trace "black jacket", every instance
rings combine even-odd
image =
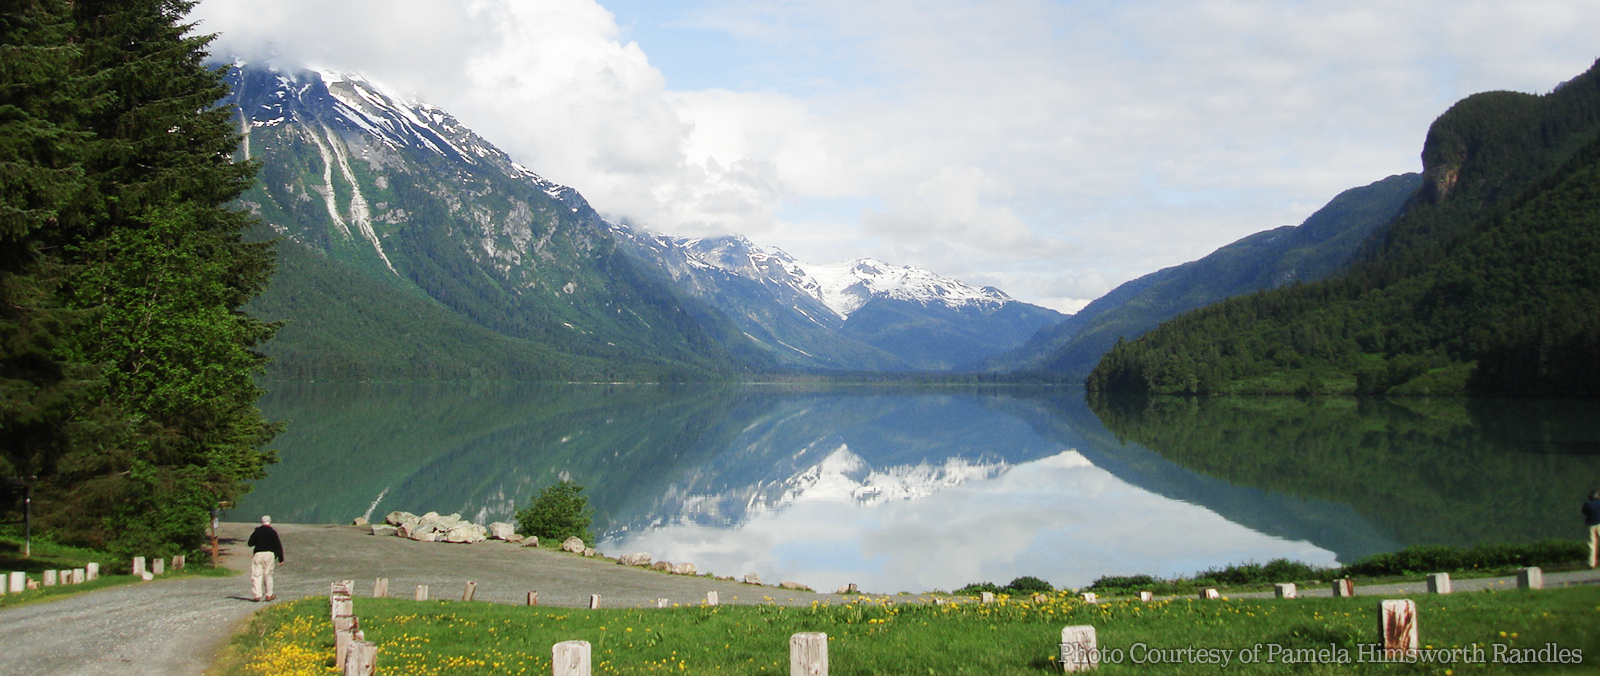
[[[1586,526],[1600,525],[1600,499],[1592,499],[1585,503],[1582,510],[1585,517]]]
[[[284,559],[283,547],[276,531],[270,525],[263,525],[255,529],[247,542],[247,546],[252,547],[255,553],[270,552],[275,553],[277,561],[281,563]]]

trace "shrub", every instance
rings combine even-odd
[[[1128,576],[1103,576],[1097,579],[1086,588],[1087,590],[1102,593],[1155,590],[1170,585],[1150,575],[1142,575]]]
[[[1023,576],[1015,579],[1005,588],[1007,592],[1016,595],[1054,592],[1054,587],[1046,581],[1032,576]]]
[[[593,515],[582,492],[585,488],[568,480],[543,489],[531,506],[516,513],[518,533],[560,542],[570,537],[578,537],[587,543],[593,543],[593,536],[589,529]]]

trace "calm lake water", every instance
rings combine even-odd
[[[1032,575],[1073,588],[1108,574],[1186,575],[1231,563],[1287,558],[1324,566],[1423,542],[1459,545],[1582,535],[1578,504],[1600,481],[1600,403],[1260,398],[1093,403],[1071,388],[814,388],[759,386],[560,386],[529,384],[275,384],[262,404],[269,416],[290,423],[274,444],[281,460],[230,516],[239,520],[267,513],[284,522],[340,523],[393,510],[458,512],[481,523],[507,519],[543,487],[567,476],[587,487],[605,554],[646,553],[725,576],[756,572],[767,582],[794,580],[825,591],[853,581],[870,591],[926,591]]]

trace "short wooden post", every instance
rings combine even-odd
[[[859,594],[859,589],[857,583],[849,583],[847,586],[847,593],[852,594]]]
[[[1293,583],[1279,583],[1275,584],[1275,598],[1284,599],[1293,599],[1297,598],[1297,586]]]
[[[600,608],[601,600],[601,596],[597,594],[590,594],[589,609],[596,609]]]
[[[1379,629],[1385,652],[1385,656],[1392,659],[1410,656],[1417,652],[1419,643],[1419,635],[1416,606],[1414,601],[1407,599],[1381,601],[1379,611]]]
[[[172,559],[172,568],[175,570],[180,570],[186,568],[186,555],[175,555]]]
[[[1069,672],[1082,671],[1097,668],[1099,660],[1095,627],[1088,625],[1065,626],[1061,632],[1060,655],[1060,662],[1064,671]]]
[[[376,578],[374,583],[373,592],[373,598],[388,598],[388,592],[389,582],[388,578]]]
[[[1097,594],[1092,592],[1084,592],[1080,594],[1082,600],[1086,603],[1092,604],[1097,603],[1098,599]]]
[[[86,581],[92,581],[98,579],[100,570],[100,565],[96,562],[91,562],[86,564]]]
[[[578,640],[556,643],[552,649],[552,660],[553,676],[590,676],[591,649],[589,642]]]
[[[157,557],[151,561],[151,573],[154,575],[162,575],[165,571],[165,559]]]
[[[141,556],[137,556],[132,558],[132,574],[135,576],[142,576],[146,572],[145,557]]]
[[[1519,588],[1528,589],[1543,589],[1542,569],[1538,567],[1528,567],[1522,569],[1518,572],[1517,583]]]
[[[462,602],[468,602],[472,601],[475,595],[476,587],[476,581],[467,581],[465,584],[462,597]]]
[[[351,644],[357,640],[358,621],[352,616],[334,618],[336,649],[335,664],[344,664]]]
[[[1338,597],[1347,598],[1355,596],[1355,589],[1353,580],[1346,578],[1338,579],[1333,582],[1333,596]]]
[[[1427,575],[1427,589],[1429,593],[1436,594],[1450,594],[1452,591],[1451,579],[1449,573],[1435,573]]]
[[[527,594],[527,606],[538,606],[538,591],[529,591]]]
[[[670,601],[666,598],[658,598],[656,608],[667,608]]]
[[[353,580],[342,580],[330,583],[330,597],[341,596],[349,597],[354,595]]]
[[[1140,591],[1139,596],[1140,600],[1144,602],[1149,602],[1153,601],[1154,596],[1152,591]]]
[[[59,577],[60,583],[64,585],[76,583],[74,576],[74,571],[70,569],[62,569],[59,573]]]
[[[1206,600],[1215,600],[1220,598],[1219,592],[1214,588],[1208,588],[1199,593],[1199,598]]]
[[[1031,601],[1036,604],[1043,604],[1048,602],[1049,596],[1043,593],[1036,593],[1031,597]]]
[[[352,641],[343,662],[343,676],[375,676],[377,660],[377,647],[375,643],[363,640]]]
[[[330,598],[330,617],[353,616],[353,599],[347,595],[337,595]]]
[[[10,593],[20,593],[26,590],[27,581],[25,572],[10,572],[8,581]]]
[[[429,589],[428,585],[417,585],[415,592],[415,601],[427,601],[429,596]]]
[[[980,595],[980,603],[987,604],[995,602],[995,595],[991,592],[984,591]]]
[[[790,642],[790,676],[828,676],[828,643],[826,634],[819,632],[804,632],[791,635]]]
[[[44,570],[42,574],[42,585],[48,587],[57,585],[58,575],[57,570]]]
[[[718,606],[718,592],[714,591],[708,591],[706,595],[706,604],[710,606]]]

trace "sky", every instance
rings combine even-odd
[[[1191,260],[1254,232],[1300,222],[1343,190],[1420,168],[1420,150],[1429,124],[1459,98],[1490,89],[1542,93],[1588,69],[1600,54],[1600,0],[681,0],[203,0],[190,17],[217,34],[213,56],[358,73],[392,90],[442,107],[525,166],[552,180],[576,188],[606,217],[675,236],[741,235],[817,264],[870,256],[1001,289],[1018,299],[1070,313],[1133,277]]]

